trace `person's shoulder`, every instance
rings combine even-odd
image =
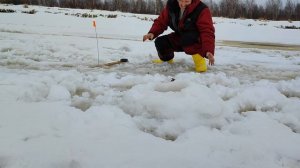
[[[211,14],[211,12],[209,8],[207,7],[203,9],[202,12],[202,13]]]
[[[204,2],[200,1],[201,2],[198,2],[195,8],[197,8],[202,10],[208,8],[208,7]]]
[[[199,15],[197,20],[200,21],[207,20],[211,20],[212,18],[212,14],[210,10],[208,9],[210,8],[204,8]]]

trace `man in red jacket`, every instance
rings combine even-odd
[[[209,65],[214,65],[215,59],[214,60],[215,40],[215,30],[213,24],[212,17],[210,11],[206,5],[199,0],[168,0],[166,6],[161,13],[158,18],[154,20],[154,22],[150,30],[147,34],[143,36],[143,41],[156,39],[155,41],[155,45],[160,59],[152,61],[155,63],[160,63],[164,62],[173,63],[174,52],[180,52],[184,51],[186,54],[191,55],[195,64],[195,72],[205,72],[207,68],[205,57],[209,60]],[[170,34],[166,35],[160,36],[169,26],[174,32]]]

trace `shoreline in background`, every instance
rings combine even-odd
[[[252,48],[261,49],[276,50],[293,51],[300,51],[300,45],[284,44],[277,43],[261,42],[253,42],[237,41],[221,40],[223,41],[218,41],[215,43],[219,46],[229,46],[243,48]]]

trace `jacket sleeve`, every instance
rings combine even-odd
[[[167,5],[162,11],[158,18],[154,20],[154,22],[149,32],[149,33],[153,33],[154,34],[154,38],[158,37],[161,34],[166,30],[167,30],[169,21],[169,13],[168,15],[169,11]]]
[[[196,24],[198,29],[200,33],[200,36],[202,48],[203,53],[199,53],[203,56],[206,57],[206,53],[210,51],[213,55],[214,54],[215,48],[215,29],[213,25],[212,16],[209,9],[207,8],[202,11],[197,20],[197,22]]]

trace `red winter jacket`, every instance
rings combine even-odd
[[[200,54],[205,57],[207,52],[212,52],[210,53],[214,54],[215,46],[215,30],[213,25],[212,16],[209,9],[205,7],[199,15],[196,22],[196,25],[199,32],[198,42],[188,46],[182,48],[185,52],[186,53],[191,55],[199,53]],[[154,38],[158,37],[161,34],[168,28],[170,21],[170,14],[169,16],[170,8],[168,3],[157,19],[155,19],[153,24],[149,32],[154,34]],[[184,25],[186,18],[189,14],[195,10],[199,3],[201,3],[201,0],[192,0],[192,3],[188,6],[186,8],[184,14],[180,20],[179,21],[179,26],[178,24],[179,29],[182,29]],[[173,33],[168,37],[176,43],[176,41],[180,40],[180,35]]]

